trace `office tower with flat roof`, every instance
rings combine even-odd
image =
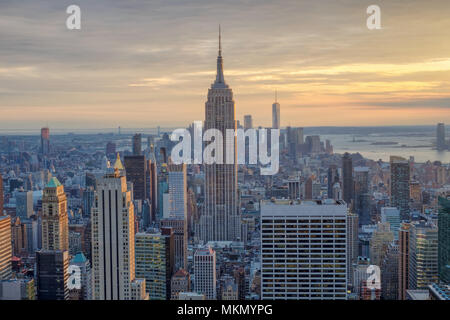
[[[444,198],[439,198],[439,203],[440,207],[438,217],[438,261],[439,281],[446,284],[450,284],[450,198]]]
[[[409,248],[409,273],[408,277],[409,285],[409,289],[415,290],[418,289],[427,289],[427,286],[432,283],[438,282],[438,228],[430,222],[419,221],[421,222],[414,222],[411,224]]]
[[[201,225],[202,231],[200,235],[202,241],[234,241],[239,239],[241,234],[240,217],[240,211],[237,178],[238,171],[237,158],[237,153],[235,149],[231,155],[226,146],[229,143],[224,143],[223,148],[220,148],[214,152],[219,163],[204,164],[205,178],[205,192],[204,211],[201,217]],[[205,126],[204,130],[214,129],[220,131],[225,140],[227,129],[236,130],[235,107],[232,90],[226,83],[224,79],[222,53],[220,35],[219,31],[219,50],[217,60],[217,69],[216,80],[208,91],[208,96],[205,105]],[[237,138],[234,134],[231,138],[234,144],[234,148],[237,149]],[[226,164],[226,159],[234,159],[233,164]],[[212,142],[206,142],[205,152]]]
[[[399,231],[399,241],[398,239],[399,247],[398,270],[398,300],[406,300],[406,291],[408,290],[409,286],[408,278],[409,274],[409,249],[410,231],[411,223],[401,223]]]
[[[133,283],[136,279],[135,274],[135,230],[134,206],[132,200],[131,191],[129,191],[125,176],[123,174],[123,167],[118,157],[114,169],[110,168],[108,173],[102,178],[97,181],[96,199],[91,214],[92,242],[92,258],[93,300],[130,300],[134,298],[132,294]],[[139,282],[134,287],[144,284]]]
[[[50,134],[48,126],[47,127],[41,128],[41,146],[40,148],[41,154],[46,155],[50,153]]]
[[[328,168],[327,177],[327,198],[332,199],[334,199],[333,193],[333,189],[334,185],[340,181],[338,169],[336,165],[332,165]]]
[[[252,117],[251,115],[244,115],[244,130],[252,129],[253,128],[253,124]]]
[[[301,147],[304,143],[303,128],[299,127],[290,127],[290,126],[286,128],[287,142],[287,149],[289,157],[296,163],[297,159],[301,156],[302,151]]]
[[[353,172],[353,166],[352,159],[350,154],[346,152],[343,156],[342,159],[343,184],[343,200],[348,204],[346,205],[350,206],[354,197],[353,196],[354,191]]]
[[[141,155],[134,155],[130,156],[124,156],[124,163],[127,181],[133,183],[133,199],[142,201],[150,197],[149,196],[146,191],[147,191],[147,175],[149,175],[148,166],[145,156]]]
[[[21,218],[28,218],[32,216],[33,214],[33,192],[31,191],[24,191],[16,193],[16,216],[20,217]]]
[[[348,284],[352,284],[353,279],[353,266],[357,263],[359,251],[359,228],[358,215],[354,213],[348,213],[347,216],[347,269],[348,281],[347,279]]]
[[[165,228],[169,228],[173,229],[174,245],[173,252],[174,250],[174,272],[181,268],[183,269],[187,269],[187,246],[188,240],[187,227],[187,223],[186,219],[174,217],[170,217],[159,220],[161,227]]]
[[[384,223],[388,222],[390,227],[390,229],[393,233],[394,237],[394,240],[398,240],[399,235],[400,223],[401,223],[400,218],[400,213],[399,209],[391,207],[382,207],[381,210],[381,222]]]
[[[446,143],[445,130],[445,124],[443,123],[439,123],[437,124],[436,135],[436,144],[437,150],[445,150],[447,147]]]
[[[261,280],[261,299],[294,300],[322,299],[327,300],[345,300],[347,296],[347,207],[345,203],[328,199],[324,201],[303,201],[281,200],[265,201],[261,202],[261,263],[262,267]]]
[[[52,250],[41,250],[36,252],[36,274],[37,296],[38,300],[69,300],[69,289],[68,284],[69,274],[68,270],[69,264],[69,255],[68,251]]]
[[[0,216],[0,280],[7,280],[11,278],[12,274],[12,267],[11,263],[12,255],[12,242],[11,223],[11,219],[9,215],[4,216]]]
[[[363,225],[370,224],[371,220],[371,201],[370,188],[369,167],[354,167],[354,208],[359,217],[360,224]]]
[[[171,296],[171,277],[173,273],[174,255],[174,240],[172,228],[163,228],[160,230],[150,230],[146,232],[136,233],[136,276],[146,280],[146,291],[149,295],[150,300],[169,300]]]
[[[394,241],[389,244],[386,252],[383,258],[380,266],[381,278],[381,297],[385,300],[397,300],[398,288],[398,270],[399,248],[397,243]]]
[[[142,155],[142,135],[137,133],[133,135],[132,142],[132,152],[134,156],[138,156]]]
[[[217,298],[216,289],[216,252],[209,246],[205,246],[207,247],[200,248],[195,251],[194,258],[194,275],[195,273],[194,288],[195,292],[206,295],[206,300],[214,300]]]
[[[64,191],[64,186],[59,182],[57,178],[53,177],[44,189],[43,191],[42,206],[42,249],[47,250],[69,250],[69,235],[68,224],[67,201],[66,195]]]
[[[168,169],[169,198],[169,216],[181,219],[187,219],[187,181],[186,164],[174,165],[176,164],[169,164]]]
[[[409,161],[401,157],[395,156],[390,156],[390,172],[391,176],[390,181],[390,187],[391,207],[397,207],[400,211],[400,216],[402,220],[409,220],[409,215],[410,185],[410,165]]]
[[[190,284],[191,280],[189,272],[183,269],[180,269],[172,276],[171,281],[171,300],[178,300],[179,298],[179,294],[182,292],[189,292],[190,290],[191,285]]]

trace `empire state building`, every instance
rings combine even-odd
[[[205,241],[234,241],[241,238],[240,215],[240,210],[237,183],[237,163],[236,136],[233,136],[234,142],[234,150],[226,150],[227,143],[223,143],[223,150],[217,150],[223,154],[219,156],[222,159],[234,158],[233,164],[218,163],[210,164],[205,164],[205,197],[204,210],[201,219],[201,228],[200,239]],[[227,129],[236,130],[235,109],[235,103],[233,99],[233,92],[225,82],[223,70],[223,62],[221,46],[221,35],[219,30],[219,48],[217,60],[217,72],[215,81],[211,86],[208,92],[207,100],[205,104],[205,130],[214,129],[220,130],[225,140]]]

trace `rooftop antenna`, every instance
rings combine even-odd
[[[277,103],[277,90],[275,90],[275,103]]]
[[[219,23],[219,56],[221,56],[221,49],[222,51],[221,42],[221,26]]]

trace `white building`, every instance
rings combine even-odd
[[[297,201],[285,200],[263,201],[261,205],[261,261],[262,265],[261,282],[261,299],[291,299],[295,300],[308,299],[346,299],[347,287],[347,245],[346,241],[347,209],[345,202],[328,199],[324,201]]]
[[[210,246],[206,246],[197,250],[194,255],[194,269],[195,279],[194,284],[196,292],[205,295],[206,300],[216,300],[216,253]]]
[[[94,300],[127,300],[136,299],[135,294],[143,291],[138,287],[145,282],[131,286],[135,279],[135,264],[134,209],[131,192],[127,186],[126,179],[122,172],[123,167],[119,159],[115,165],[114,173],[110,172],[97,181],[97,190],[91,214],[92,222],[92,287]]]

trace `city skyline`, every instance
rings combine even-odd
[[[416,1],[409,2],[416,10],[406,13],[400,3],[381,3],[382,30],[367,30],[366,23],[368,2],[347,1],[337,4],[330,1],[319,4],[286,0],[282,1],[214,2],[204,7],[200,1],[188,4],[178,2],[154,4],[156,9],[140,0],[125,4],[115,1],[90,3],[84,0],[78,3],[82,12],[82,30],[66,30],[66,6],[44,1],[37,6],[30,1],[19,3],[7,2],[0,4],[3,27],[0,32],[6,44],[0,51],[3,63],[0,67],[0,101],[5,121],[0,120],[3,129],[52,127],[86,128],[111,127],[185,126],[194,120],[203,119],[204,91],[215,71],[211,60],[215,56],[217,27],[222,22],[224,49],[227,53],[225,75],[235,92],[237,108],[236,118],[242,121],[245,114],[251,114],[256,125],[271,126],[271,107],[276,89],[281,107],[281,126],[351,126],[433,124],[450,120],[449,99],[450,45],[441,41],[450,23],[444,13],[449,4],[444,1],[433,0],[433,6]],[[272,22],[270,26],[264,23],[268,18]]]

